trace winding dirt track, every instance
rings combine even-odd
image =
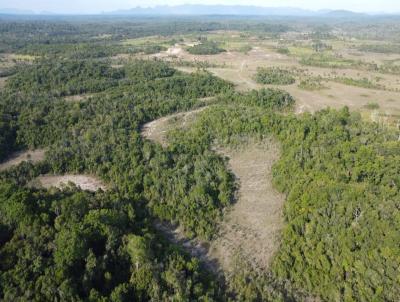
[[[187,240],[179,229],[160,223],[156,226],[169,237],[172,242],[181,244],[191,255],[199,258],[211,269],[216,272],[222,270],[226,272],[234,271],[237,259],[248,264],[256,271],[268,269],[271,260],[279,245],[279,238],[283,220],[282,211],[284,196],[273,189],[271,181],[271,172],[272,166],[279,156],[279,146],[273,141],[268,139],[260,143],[249,143],[237,150],[215,149],[218,153],[229,158],[229,166],[239,182],[239,188],[237,201],[225,215],[216,238],[206,246],[195,240]],[[172,125],[184,127],[187,122],[193,120],[198,112],[205,109],[204,108],[193,111],[171,115],[151,122],[144,126],[142,132],[143,137],[166,146],[166,134]]]
[[[4,162],[0,163],[0,172],[8,169],[21,163],[25,161],[38,162],[43,160],[45,155],[45,150],[41,149],[36,149],[38,150],[22,151],[16,152],[12,155]]]

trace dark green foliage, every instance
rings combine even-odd
[[[224,49],[220,48],[218,44],[216,42],[210,41],[203,41],[201,43],[188,48],[187,51],[192,54],[197,55],[211,55],[220,53],[225,51]]]
[[[82,60],[66,61],[61,60],[59,61],[43,61],[39,63],[21,70],[9,79],[8,84],[11,89],[27,93],[45,93],[54,96],[62,96],[101,91],[109,87],[116,86],[118,82],[124,75],[123,71],[111,68],[108,64],[99,62]]]
[[[74,190],[52,193],[23,189],[0,181],[0,204],[2,211],[0,222],[0,255],[2,260],[0,264],[0,294],[6,301],[20,299],[40,301],[71,300],[90,300],[111,299],[111,301],[152,300],[162,297],[169,297],[184,301],[188,299],[204,299],[218,296],[217,288],[200,269],[198,261],[188,259],[172,248],[163,240],[154,236],[153,231],[143,224],[143,218],[135,208],[139,203],[126,200],[115,194],[91,194]]]
[[[390,54],[399,54],[400,52],[400,45],[398,44],[364,44],[366,45],[361,45],[358,49],[362,51],[372,52]]]
[[[400,227],[398,223],[399,176],[400,153],[389,152],[398,142],[393,134],[361,122],[360,118],[351,114],[346,109],[337,112],[329,110],[323,111],[313,116],[307,115],[300,119],[284,119],[278,124],[272,120],[266,120],[267,124],[278,130],[278,136],[282,142],[284,151],[281,159],[274,169],[274,179],[277,186],[288,195],[285,207],[286,226],[283,235],[283,242],[274,264],[274,270],[280,278],[290,280],[299,288],[306,288],[319,295],[322,299],[330,301],[343,300],[370,301],[378,300],[393,301],[400,295],[398,275],[395,271],[400,254],[398,242]]]
[[[257,83],[264,84],[285,85],[289,85],[295,83],[295,79],[290,71],[283,69],[275,67],[264,68],[262,67],[258,67],[257,72],[255,76],[255,81],[256,79]]]
[[[13,123],[17,131],[12,130],[4,140],[9,145],[15,138],[20,146],[46,146],[50,148],[45,165],[40,167],[24,164],[1,175],[0,206],[2,213],[0,220],[0,252],[2,261],[0,269],[0,296],[5,299],[49,300],[53,301],[58,299],[93,300],[108,298],[118,301],[165,299],[169,298],[181,301],[221,299],[222,295],[218,285],[204,271],[197,260],[189,258],[179,249],[168,244],[153,227],[151,223],[155,217],[175,221],[187,230],[188,235],[210,238],[224,207],[231,202],[233,179],[226,169],[223,160],[206,149],[186,143],[187,147],[164,150],[142,140],[139,135],[140,125],[147,121],[178,110],[188,109],[197,103],[197,98],[215,95],[230,89],[231,85],[206,73],[184,75],[157,61],[137,61],[126,67],[127,79],[115,79],[118,86],[109,88],[86,102],[75,103],[47,96],[45,88],[38,84],[35,89],[41,92],[34,97],[22,96],[16,92],[24,86],[28,95],[31,91],[26,84],[9,84],[1,101],[15,111]],[[75,189],[54,193],[24,189],[20,187],[40,173],[86,172],[98,175],[110,184],[110,192],[93,194],[79,192]],[[64,68],[56,66],[42,73],[43,80],[55,91],[60,90],[64,83],[46,78],[47,74],[62,76]],[[34,83],[34,67],[43,71],[43,63],[30,68],[28,72],[15,75],[26,83]],[[98,63],[87,61],[81,71],[85,74],[97,74]],[[79,71],[68,76],[69,83],[76,83],[83,75]],[[10,125],[3,114],[4,130]],[[180,186],[180,191],[166,190],[169,185],[171,189]],[[188,166],[188,170],[184,173],[178,167]],[[105,70],[110,70],[107,64],[103,64]],[[192,156],[199,157],[194,163]],[[182,198],[187,207],[183,207]]]
[[[290,50],[286,47],[281,47],[277,49],[277,52],[281,54],[288,55],[290,54]]]
[[[12,115],[8,112],[0,105],[0,162],[7,157],[7,155],[13,151],[15,147],[15,129],[13,125],[13,119]]]

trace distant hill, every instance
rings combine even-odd
[[[329,17],[340,18],[345,18],[360,17],[364,17],[369,15],[362,13],[358,13],[346,10],[332,10],[326,12],[325,15]]]
[[[177,6],[158,6],[147,8],[138,7],[127,10],[120,10],[104,13],[110,15],[245,15],[260,16],[264,15],[275,16],[317,16],[325,13],[323,11],[319,12],[297,8],[289,7],[264,7],[254,6],[232,5],[179,5]]]
[[[379,15],[378,13],[372,15],[343,10],[323,10],[315,11],[292,7],[266,7],[246,5],[207,5],[196,4],[192,5],[187,5],[167,6],[169,5],[150,7],[137,7],[125,10],[118,10],[109,12],[97,13],[98,14],[109,16],[169,16],[190,16],[213,15],[240,16],[283,16],[306,17],[342,18],[353,18],[366,17],[374,15]],[[40,12],[36,12],[29,10],[24,10],[9,8],[0,9],[0,14],[7,15],[52,15],[56,13],[46,11]],[[380,15],[386,15],[388,14],[381,13]],[[62,13],[57,13],[57,15],[64,14]],[[72,14],[64,13],[66,15],[70,15]]]

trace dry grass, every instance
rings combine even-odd
[[[208,268],[216,272],[221,269],[225,272],[232,271],[237,258],[244,259],[255,270],[267,270],[271,260],[279,245],[279,235],[283,223],[282,210],[284,196],[273,189],[271,181],[271,172],[272,166],[279,156],[279,147],[273,140],[266,140],[262,143],[246,142],[241,148],[234,150],[223,149],[219,148],[215,151],[229,158],[229,167],[236,176],[239,186],[238,197],[237,201],[227,213],[220,225],[218,234],[213,241],[207,244],[201,243],[196,240],[187,240],[180,229],[166,224],[157,223],[157,228],[163,232],[172,242],[180,244],[192,255],[202,260]],[[193,121],[194,116],[204,108],[188,112],[180,113],[159,119],[145,125],[141,134],[148,139],[166,146],[167,142],[166,135],[169,130],[178,127],[187,127],[188,123]]]
[[[53,187],[59,188],[61,189],[68,186],[70,182],[74,184],[83,190],[91,191],[95,192],[101,189],[104,191],[107,189],[104,183],[96,177],[87,175],[45,175],[37,178],[33,181],[31,185],[38,187],[42,187],[47,189]]]
[[[0,171],[3,171],[8,169],[13,166],[15,166],[25,161],[36,162],[42,161],[44,158],[45,154],[45,150],[41,149],[36,149],[38,150],[33,150],[23,151],[17,152],[10,156],[5,162],[1,163],[0,164]]]
[[[224,271],[231,271],[236,257],[245,260],[255,271],[264,271],[268,269],[271,260],[279,246],[280,233],[283,223],[282,209],[284,201],[284,196],[276,191],[272,186],[271,175],[272,166],[279,157],[279,146],[270,138],[261,143],[249,142],[237,150],[218,149],[218,152],[229,158],[229,167],[237,178],[239,185],[238,200],[225,216],[221,224],[218,236],[210,245],[209,257],[218,261]]]
[[[327,107],[338,108],[346,106],[354,110],[362,110],[366,104],[372,101],[378,103],[382,111],[393,113],[400,110],[400,102],[387,103],[387,99],[400,100],[400,94],[400,82],[399,77],[395,75],[381,74],[369,71],[363,71],[352,69],[332,69],[300,65],[298,57],[279,54],[272,49],[273,41],[257,42],[249,43],[254,48],[247,53],[229,51],[215,55],[198,56],[190,54],[179,46],[174,46],[174,56],[185,61],[206,61],[213,64],[223,65],[227,68],[207,68],[214,74],[235,84],[237,90],[243,91],[265,87],[280,88],[286,90],[295,97],[297,106],[296,112],[301,113],[305,111],[313,112]],[[302,69],[304,74],[298,76],[297,83],[291,86],[261,85],[252,80],[256,70],[259,66],[266,67],[276,67]],[[347,77],[357,79],[366,77],[374,81],[379,77],[379,84],[387,87],[388,91],[350,86],[332,81],[336,77]],[[328,88],[321,90],[307,91],[298,87],[301,78],[320,77],[328,80],[323,83]],[[373,62],[384,57],[380,58],[375,54],[368,53],[363,55],[363,60]],[[342,53],[351,53],[355,50],[340,45]],[[170,56],[166,51],[156,56],[169,60]],[[180,67],[181,71],[192,72],[194,68]],[[370,99],[364,96],[370,94]]]

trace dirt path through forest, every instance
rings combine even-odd
[[[239,187],[237,202],[228,211],[221,222],[219,231],[215,239],[209,243],[207,248],[195,240],[187,240],[179,229],[168,225],[159,223],[157,227],[172,241],[181,245],[193,256],[200,258],[208,267],[215,271],[221,270],[228,272],[233,270],[236,259],[243,260],[255,270],[267,270],[271,260],[279,245],[280,232],[283,224],[282,208],[284,201],[284,196],[276,191],[272,186],[271,167],[279,157],[279,146],[271,139],[266,139],[261,143],[251,142],[236,150],[230,150],[223,148],[219,148],[215,151],[229,158],[229,167],[235,175],[238,181]],[[142,136],[148,139],[166,146],[166,133],[173,125],[183,127],[189,118],[191,121],[200,110],[198,109],[193,111],[176,114],[158,119],[147,124],[142,129]]]
[[[36,162],[40,161],[44,159],[45,152],[46,151],[42,149],[38,149],[36,150],[20,151],[16,152],[10,156],[7,160],[1,163],[0,164],[0,171],[3,171],[8,169],[21,163],[22,162],[27,161]]]
[[[37,177],[32,183],[31,185],[37,187],[49,188],[53,187],[62,188],[70,183],[74,183],[78,187],[84,190],[95,192],[101,189],[104,191],[107,189],[104,183],[96,177],[88,175],[73,175],[67,174],[65,175],[45,175]]]

